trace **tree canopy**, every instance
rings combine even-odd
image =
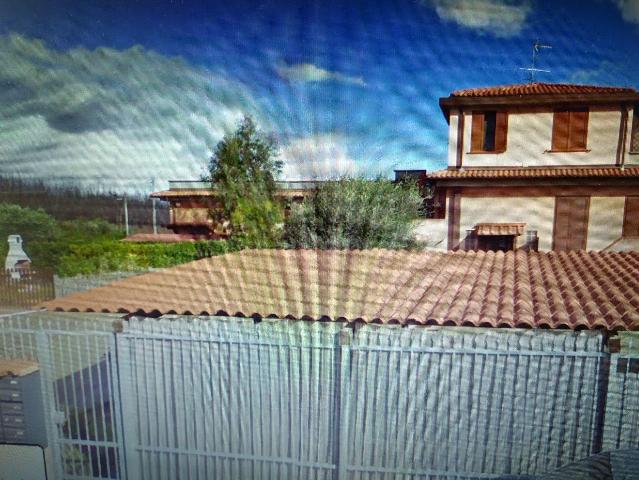
[[[234,132],[225,136],[217,145],[209,163],[209,179],[215,194],[220,200],[220,208],[212,213],[217,221],[225,220],[230,222],[231,236],[254,246],[269,246],[280,238],[280,226],[282,219],[282,209],[274,197],[276,186],[275,180],[281,172],[282,162],[277,159],[278,150],[275,141],[259,130],[251,117],[245,117]]]
[[[349,249],[384,248],[409,248],[417,245],[413,237],[413,223],[421,213],[423,201],[416,183],[410,182],[399,184],[380,178],[374,180],[345,178],[337,181],[320,184],[311,196],[305,199],[302,204],[293,206],[285,225],[284,239],[293,248]]]

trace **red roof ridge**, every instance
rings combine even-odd
[[[437,179],[456,178],[521,178],[525,177],[529,178],[537,176],[540,177],[570,177],[574,178],[595,177],[609,177],[613,178],[620,177],[635,177],[639,178],[639,166],[623,166],[610,165],[606,166],[601,165],[597,166],[534,166],[520,167],[516,166],[510,167],[464,167],[457,169],[444,169],[432,172],[427,174],[427,178]]]
[[[634,87],[606,86],[582,84],[537,82],[529,83],[501,85],[455,90],[451,93],[451,97],[479,97],[502,96],[543,95],[551,95],[556,94],[560,95],[573,94],[577,95],[590,94],[631,94],[638,93]]]

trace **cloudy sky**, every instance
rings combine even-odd
[[[197,179],[203,172],[215,143],[246,114],[254,115],[261,127],[278,140],[287,179],[330,177],[342,174],[391,175],[394,168],[442,168],[445,164],[447,129],[437,100],[458,88],[525,82],[526,74],[520,70],[531,62],[531,44],[538,38],[554,47],[541,53],[538,66],[552,71],[538,76],[540,81],[639,86],[639,0],[548,1],[538,0],[302,0],[291,1],[83,0],[1,0],[0,13],[0,174],[112,190],[147,191],[165,187],[168,179]]]

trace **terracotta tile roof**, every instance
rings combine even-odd
[[[150,198],[158,198],[162,199],[192,197],[215,197],[216,193],[206,188],[199,189],[168,190],[150,193]],[[281,197],[291,197],[303,195],[307,195],[309,193],[309,189],[298,188],[300,189],[277,189],[273,195]]]
[[[201,260],[164,270],[121,280],[106,286],[54,300],[44,304],[49,310],[195,314],[219,314],[304,319],[361,320],[367,322],[521,327],[639,329],[639,252],[433,252],[419,252],[384,250],[349,251],[282,250],[258,250],[230,254]]]
[[[622,236],[610,245],[603,250],[608,251],[618,251],[616,252],[625,251],[639,251],[639,237],[633,236]]]
[[[586,85],[534,82],[536,83],[519,84],[487,87],[458,90],[451,93],[451,97],[483,97],[506,96],[543,95],[595,95],[636,94],[637,90],[627,87],[617,87]]]
[[[524,223],[481,223],[476,225],[475,226],[475,231],[477,235],[522,235],[526,224]]]
[[[612,167],[529,167],[483,168],[465,168],[454,170],[442,170],[433,172],[427,175],[428,178],[437,179],[487,179],[510,178],[600,178],[608,177],[619,178],[639,178],[639,167],[627,167],[623,168],[610,166]]]
[[[174,198],[196,196],[202,197],[203,196],[211,197],[215,196],[213,192],[209,189],[205,188],[198,189],[191,189],[173,190],[169,190],[150,193],[150,197],[155,198]]]

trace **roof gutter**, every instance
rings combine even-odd
[[[545,106],[557,108],[579,105],[609,105],[618,108],[619,104],[626,105],[639,103],[639,93],[625,93],[621,94],[555,94],[504,96],[452,96],[440,98],[439,105],[448,123],[451,109],[460,107],[497,108],[516,106]]]

